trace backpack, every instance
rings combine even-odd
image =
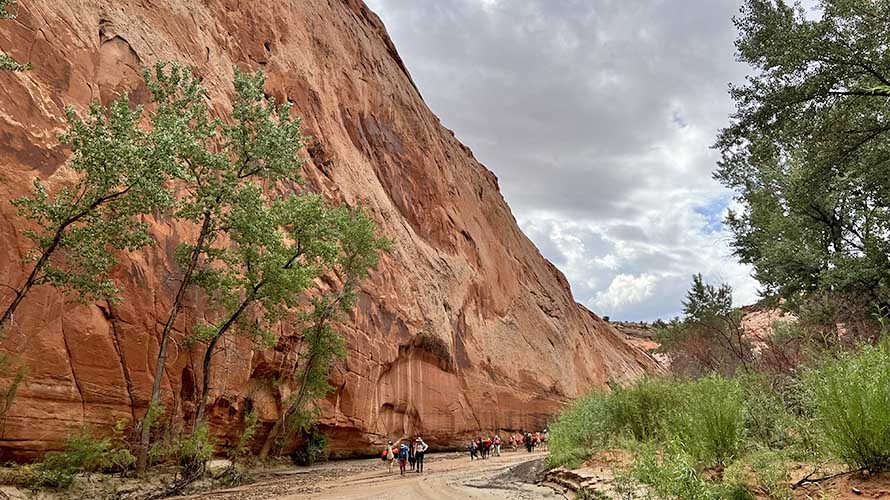
[[[407,459],[408,455],[408,451],[407,447],[404,447],[399,449],[398,457],[401,461]]]

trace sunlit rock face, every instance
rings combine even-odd
[[[106,103],[126,90],[133,104],[148,100],[138,69],[161,60],[190,65],[209,88],[215,110],[225,112],[234,68],[264,70],[269,76],[267,91],[278,99],[292,101],[311,140],[305,152],[307,184],[334,202],[365,206],[395,246],[361,288],[358,304],[341,331],[348,339],[349,357],[335,368],[321,423],[336,454],[367,453],[389,436],[421,434],[432,446],[449,446],[480,430],[540,428],[566,402],[593,387],[638,376],[652,365],[646,356],[624,342],[609,325],[573,301],[566,279],[519,230],[494,177],[425,105],[378,17],[357,0],[286,0],[271,2],[166,0],[69,2],[54,0],[23,0],[16,5],[18,20],[0,22],[0,47],[18,59],[33,62],[33,71],[0,75],[0,283],[17,285],[24,277],[25,229],[8,200],[26,193],[35,175],[56,187],[72,175],[65,165],[68,152],[58,143],[66,104],[82,111],[92,99]],[[0,459],[23,459],[62,446],[67,435],[84,425],[108,431],[115,422],[140,418],[147,404],[159,335],[177,285],[173,251],[195,233],[192,226],[160,216],[149,219],[158,245],[124,257],[115,272],[124,291],[121,303],[70,304],[47,286],[34,291],[19,310],[2,346],[31,367],[3,427]],[[256,408],[267,429],[277,416],[289,386],[272,382],[293,372],[299,341],[292,329],[282,324],[277,347],[256,353],[245,339],[228,337],[216,358],[209,415],[222,443],[240,431],[246,406]],[[203,312],[200,294],[192,293],[179,319],[163,386],[164,407],[179,425],[194,412],[202,349],[183,340]],[[416,337],[423,332],[441,338],[447,352],[432,353]],[[4,287],[0,292],[4,306],[10,297]]]

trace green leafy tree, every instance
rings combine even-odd
[[[677,371],[687,371],[692,375],[717,372],[733,372],[738,368],[748,371],[753,356],[749,339],[745,335],[741,323],[741,311],[733,307],[732,288],[726,284],[715,286],[704,282],[701,274],[693,275],[692,284],[683,303],[683,317],[673,321],[668,325],[658,329],[661,350],[671,355]]]
[[[346,355],[344,339],[334,328],[343,315],[354,307],[356,287],[378,263],[380,253],[389,250],[391,244],[387,239],[376,236],[376,223],[359,210],[342,208],[336,210],[332,219],[337,241],[337,249],[332,269],[341,280],[340,287],[333,286],[328,290],[312,298],[310,309],[300,315],[299,320],[304,325],[301,357],[302,367],[294,376],[295,392],[282,403],[283,409],[266,438],[259,455],[260,461],[268,458],[274,444],[288,427],[311,438],[314,433],[310,432],[317,416],[313,403],[330,393],[329,377],[334,362]]]
[[[152,120],[154,127],[146,130],[138,126],[143,109],[130,107],[126,95],[106,107],[93,103],[84,119],[78,118],[73,110],[68,110],[69,129],[60,139],[73,150],[67,166],[77,175],[74,181],[58,188],[52,194],[39,179],[35,180],[32,194],[12,201],[20,215],[31,224],[24,233],[33,244],[27,256],[31,269],[21,284],[11,287],[13,296],[0,319],[0,329],[6,327],[21,303],[34,286],[49,284],[84,301],[94,299],[116,299],[118,290],[107,272],[116,261],[114,250],[134,250],[152,243],[146,224],[137,217],[170,203],[170,194],[164,187],[172,160],[168,150],[171,141],[170,132],[162,121]]]
[[[823,0],[820,4],[821,17],[807,16],[802,7],[790,5],[783,0],[748,0],[736,22],[739,32],[737,57],[755,70],[744,85],[730,88],[737,109],[730,126],[721,131],[716,146],[723,154],[715,178],[737,192],[745,209],[730,214],[727,221],[734,235],[735,252],[743,262],[751,264],[766,294],[783,296],[794,307],[806,298],[822,292],[866,304],[887,304],[890,299],[890,145],[890,113],[890,33],[887,29],[890,3],[867,0]]]
[[[313,281],[333,265],[337,254],[336,222],[339,212],[328,209],[320,196],[315,194],[293,195],[268,203],[260,188],[244,189],[226,220],[231,244],[216,255],[219,265],[205,266],[196,275],[195,282],[207,292],[217,320],[200,324],[196,330],[199,339],[207,342],[203,363],[203,381],[195,422],[196,427],[203,423],[212,375],[212,361],[219,343],[229,331],[248,336],[260,345],[270,345],[274,339],[271,327],[286,316],[289,309],[297,307],[304,293],[313,285]]]
[[[24,71],[30,69],[30,64],[22,64],[17,61],[7,54],[0,52],[0,71]],[[15,19],[15,14],[9,11],[9,9],[15,2],[15,0],[0,0],[0,19]]]
[[[145,71],[146,81],[156,100],[174,116],[184,116],[189,118],[178,131],[180,169],[175,174],[183,187],[174,216],[196,225],[196,239],[178,248],[177,257],[181,270],[177,289],[159,341],[160,348],[154,368],[154,376],[149,408],[143,421],[137,471],[143,472],[147,464],[152,416],[158,413],[161,386],[170,335],[188,291],[195,285],[195,278],[203,272],[204,288],[211,289],[211,266],[223,264],[229,258],[227,237],[233,223],[245,214],[239,207],[244,202],[256,203],[259,182],[266,185],[279,181],[299,181],[299,174],[304,161],[296,155],[303,145],[299,119],[291,117],[291,105],[278,103],[264,95],[265,77],[260,73],[248,74],[235,71],[231,123],[211,119],[206,104],[206,88],[186,69],[159,65],[153,73]],[[205,330],[202,334],[205,338],[210,334]]]

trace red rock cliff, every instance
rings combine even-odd
[[[135,103],[146,98],[137,70],[160,60],[190,64],[209,87],[215,102],[225,102],[235,66],[267,71],[271,94],[293,101],[313,142],[307,151],[310,184],[334,201],[365,205],[396,245],[363,287],[357,309],[343,330],[349,341],[349,356],[332,377],[335,390],[324,403],[323,425],[337,451],[364,452],[389,435],[420,433],[435,445],[449,444],[479,429],[540,427],[563,403],[595,385],[638,375],[651,365],[646,356],[625,344],[607,324],[574,302],[565,279],[519,230],[494,177],[425,105],[378,17],[359,0],[285,0],[273,2],[162,0],[20,0],[17,21],[0,21],[0,48],[35,67],[27,73],[0,73],[0,283],[18,283],[23,276],[24,237],[10,199],[25,193],[35,175],[55,184],[71,173],[65,167],[67,152],[56,139],[64,124],[64,105],[82,109],[94,98],[106,102],[126,89]],[[31,367],[0,436],[0,458],[21,458],[61,446],[68,432],[84,424],[106,428],[118,420],[138,418],[145,409],[160,330],[174,291],[172,250],[192,229],[163,217],[152,222],[158,246],[123,258],[117,273],[125,290],[121,304],[68,305],[53,289],[42,288],[28,296],[4,345]],[[229,338],[215,364],[210,413],[215,429],[224,435],[236,432],[246,399],[252,400],[266,423],[277,418],[279,390],[267,380],[294,364],[289,334],[284,330],[278,348],[254,353],[243,340]],[[192,412],[201,350],[180,341],[199,312],[192,303],[181,319],[164,383],[165,407],[182,419]],[[447,359],[440,359],[418,346],[416,336],[423,331],[440,337],[448,347]]]

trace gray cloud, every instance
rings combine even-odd
[[[710,178],[717,154],[709,149],[716,131],[725,124],[733,106],[726,93],[728,82],[743,80],[746,68],[735,62],[733,18],[742,0],[513,0],[369,0],[369,5],[381,16],[428,104],[500,179],[501,187],[524,231],[569,278],[577,299],[600,313],[626,319],[652,319],[676,314],[693,271],[732,283],[740,303],[755,300],[755,283],[730,254],[726,229],[715,223],[732,196]]]

